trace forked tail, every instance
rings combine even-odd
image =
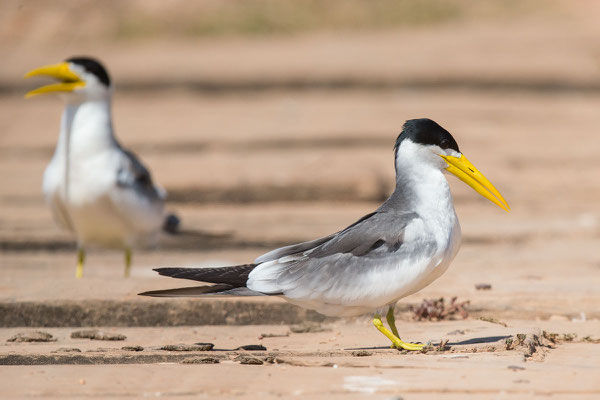
[[[245,264],[236,266],[209,268],[186,268],[170,267],[153,269],[161,275],[175,278],[192,280],[212,283],[215,285],[207,285],[163,290],[149,291],[141,293],[138,295],[157,297],[189,297],[212,296],[216,295],[225,296],[260,296],[265,294],[247,289],[246,284],[250,273],[256,266],[256,264]]]

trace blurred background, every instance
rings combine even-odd
[[[376,208],[391,192],[394,183],[393,144],[405,119],[427,117],[437,121],[454,135],[466,156],[498,187],[513,209],[508,215],[458,181],[450,181],[464,233],[463,247],[446,276],[405,301],[417,302],[424,297],[457,295],[478,307],[526,318],[546,318],[557,315],[598,317],[600,258],[598,251],[600,204],[598,127],[600,122],[600,2],[593,1],[543,0],[299,1],[264,0],[224,1],[4,1],[0,3],[0,257],[0,298],[3,302],[106,298],[148,301],[135,296],[138,291],[176,286],[181,282],[154,276],[150,268],[162,265],[201,265],[246,262],[274,247],[313,238],[339,230]],[[107,67],[115,83],[114,118],[116,133],[122,144],[137,153],[169,193],[169,209],[181,216],[183,233],[163,240],[160,248],[135,253],[132,279],[122,280],[122,253],[100,250],[89,252],[84,280],[74,281],[75,248],[73,238],[56,227],[41,195],[42,174],[56,143],[63,103],[52,95],[25,101],[22,95],[37,84],[21,78],[31,68],[61,61],[73,55],[97,56]],[[475,283],[491,283],[493,291],[475,291]]]

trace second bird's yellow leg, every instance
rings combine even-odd
[[[131,250],[128,247],[125,251],[125,268],[124,277],[126,278],[130,277],[131,264],[132,256]]]
[[[420,344],[408,343],[401,340],[398,336],[391,332],[384,326],[380,315],[376,314],[373,320],[373,323],[378,330],[382,333],[392,342],[392,346],[396,348],[401,349],[412,351],[419,351],[423,349],[424,345]],[[388,313],[389,316],[389,310]]]
[[[82,248],[78,248],[77,256],[76,277],[78,279],[83,277],[83,267],[85,260],[85,250]]]

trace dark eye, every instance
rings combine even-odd
[[[443,149],[448,149],[450,145],[450,143],[448,139],[443,139],[440,143],[440,147]]]

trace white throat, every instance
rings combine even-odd
[[[400,208],[416,212],[436,234],[439,241],[443,242],[447,240],[458,223],[448,182],[442,171],[443,159],[437,164],[438,157],[425,147],[407,141],[400,146],[396,160],[396,191],[392,197],[398,197],[393,200]]]
[[[53,159],[63,176],[63,195],[65,199],[69,199],[72,174],[73,168],[78,168],[80,162],[84,162],[93,156],[118,145],[113,133],[111,114],[111,106],[110,98],[79,102],[67,102],[62,115],[60,133]]]
[[[85,157],[97,153],[103,149],[112,147],[117,143],[113,133],[110,98],[99,100],[67,103],[62,115],[60,134],[56,150],[56,155],[60,157],[69,154],[69,158],[76,157]]]

